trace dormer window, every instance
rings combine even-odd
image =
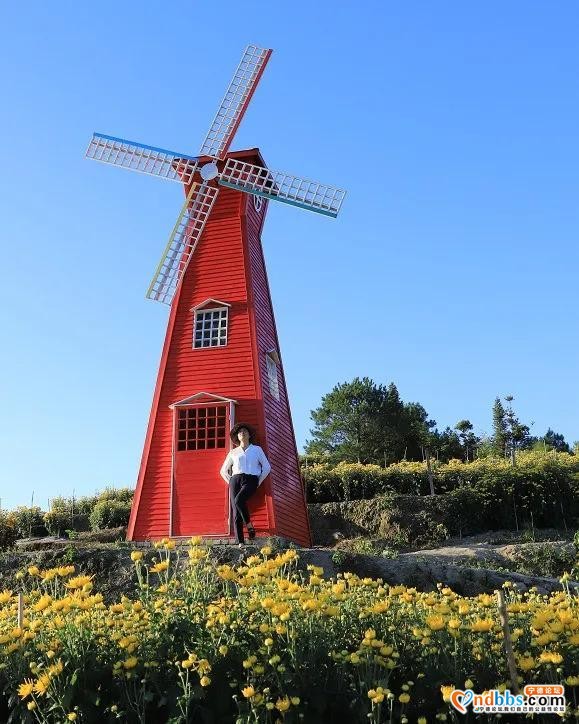
[[[267,372],[270,394],[277,400],[279,400],[279,391],[278,370],[279,356],[276,350],[271,350],[267,352],[266,357]]]
[[[221,347],[227,345],[228,315],[230,304],[214,299],[208,299],[192,308],[194,314],[193,327],[193,348]]]

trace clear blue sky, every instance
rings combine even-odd
[[[246,43],[273,47],[275,52],[233,147],[259,146],[270,166],[349,189],[342,215],[335,221],[279,204],[271,204],[263,239],[298,443],[301,447],[310,428],[309,412],[336,383],[367,375],[384,384],[394,380],[404,401],[420,401],[441,427],[469,417],[478,432],[490,432],[493,397],[512,393],[520,416],[542,435],[549,425],[572,441],[579,438],[578,336],[579,186],[579,5],[530,1],[470,3],[392,2],[153,2],[47,3],[36,0],[0,6],[0,145],[1,149],[0,242],[2,249],[0,395],[0,495],[4,508],[35,501],[43,506],[56,494],[88,494],[107,485],[134,486],[168,311],[143,297],[183,198],[177,185],[86,161],[83,153],[93,130],[195,154]]]

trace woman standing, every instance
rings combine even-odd
[[[248,536],[250,540],[255,538],[255,530],[250,520],[247,502],[270,472],[271,467],[261,447],[252,443],[254,437],[251,429],[246,423],[239,423],[231,430],[230,437],[235,447],[229,452],[221,468],[220,473],[223,479],[229,484],[231,507],[234,520],[236,539],[239,544],[244,544],[243,525],[246,524]]]

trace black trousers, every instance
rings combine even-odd
[[[258,486],[259,477],[254,475],[244,474],[234,474],[230,479],[229,484],[231,507],[234,523],[236,539],[238,543],[244,543],[243,526],[250,523],[250,517],[246,502],[255,492]]]

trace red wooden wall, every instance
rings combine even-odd
[[[295,440],[281,362],[278,367],[279,401],[270,394],[266,366],[266,352],[279,349],[260,238],[267,207],[266,202],[258,214],[251,196],[222,187],[215,206],[191,260],[171,309],[128,531],[128,539],[141,540],[170,535],[170,502],[172,467],[173,414],[170,405],[202,391],[236,400],[235,419],[254,425],[258,434],[257,443],[262,445],[272,465],[272,472],[249,503],[258,536],[277,534],[308,546],[310,542],[309,524],[301,485]],[[210,297],[230,304],[227,346],[192,349],[194,315],[191,308]],[[222,508],[200,500],[190,512],[192,530],[186,534],[203,533],[203,523],[222,513]],[[229,154],[256,164],[262,162],[258,152],[254,150]],[[190,460],[199,459],[193,451]]]

